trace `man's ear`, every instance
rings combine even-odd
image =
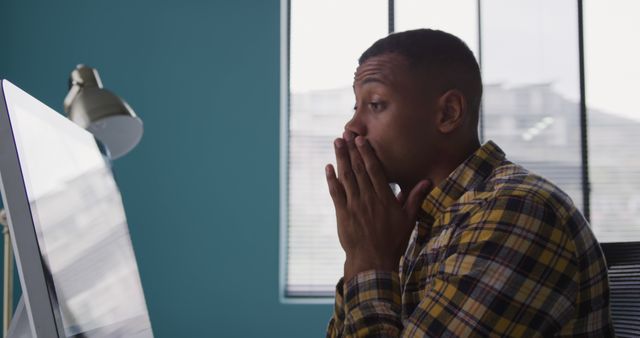
[[[438,100],[438,105],[440,109],[438,111],[436,123],[437,128],[441,133],[446,134],[453,132],[464,123],[467,107],[466,100],[462,92],[456,89],[451,89],[440,96]]]

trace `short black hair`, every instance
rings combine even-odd
[[[358,61],[360,65],[373,57],[389,53],[395,53],[405,57],[411,68],[428,70],[430,83],[443,90],[456,89],[460,90],[466,98],[470,110],[477,114],[479,111],[482,94],[482,83],[479,65],[469,47],[459,38],[451,34],[439,30],[425,29],[418,29],[391,34],[377,41],[362,54]]]

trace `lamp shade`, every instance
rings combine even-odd
[[[130,106],[122,99],[113,93],[103,88],[97,69],[82,65],[78,65],[71,73],[69,83],[69,92],[64,101],[64,109],[69,119],[92,133],[108,150],[112,159],[118,158],[126,154],[138,144],[143,134],[143,125],[142,120],[138,118]]]

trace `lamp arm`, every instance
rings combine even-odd
[[[12,319],[13,311],[13,281],[14,277],[13,264],[13,254],[8,222],[7,213],[5,209],[0,209],[0,223],[2,226],[2,231],[4,239],[4,254],[3,265],[4,263],[3,288],[3,337],[7,337],[8,330]]]

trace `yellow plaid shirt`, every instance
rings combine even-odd
[[[328,328],[327,337],[458,337],[487,336],[544,337],[557,336],[590,337],[612,337],[613,331],[610,313],[607,271],[602,252],[587,222],[566,194],[548,181],[508,161],[499,147],[492,142],[487,142],[462,164],[425,199],[398,273],[378,271],[366,271],[357,275],[345,285],[340,281],[336,287],[335,310]]]

